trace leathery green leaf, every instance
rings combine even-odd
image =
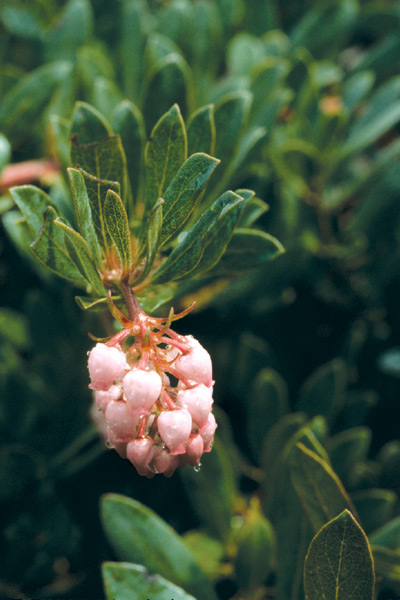
[[[189,156],[197,152],[203,152],[210,155],[214,153],[216,135],[214,117],[214,106],[211,104],[200,108],[191,115],[187,125],[188,151]]]
[[[128,219],[126,211],[121,199],[113,190],[108,190],[106,196],[104,207],[104,219],[110,236],[114,243],[120,260],[123,273],[128,273],[132,259],[131,254],[131,245]]]
[[[374,587],[375,579],[373,561],[370,547],[366,535],[349,510],[345,509],[344,511],[324,525],[313,538],[306,557],[304,572],[304,586],[306,600],[371,600],[374,596]]]
[[[126,159],[121,140],[119,136],[110,137],[99,142],[90,143],[85,145],[80,145],[73,135],[71,146],[71,161],[74,167],[78,167],[87,172],[97,179],[102,180],[118,182],[121,187],[121,196],[124,202],[127,194],[126,175]]]
[[[291,451],[290,456],[291,478],[304,509],[315,531],[347,507],[356,515],[355,509],[341,482],[328,463],[314,452],[306,447],[301,443],[297,443]]]
[[[101,141],[111,136],[113,132],[110,125],[102,114],[97,109],[85,102],[77,101],[75,105],[72,117],[71,130],[71,136],[77,136],[77,140],[80,145],[85,145]],[[84,164],[80,166],[84,168]]]
[[[202,153],[196,153],[187,159],[171,182],[165,192],[164,198],[163,217],[163,225],[160,243],[161,247],[177,233],[187,220],[195,208],[196,201],[219,162],[217,159]]]
[[[390,520],[394,513],[395,507],[398,499],[396,493],[391,490],[373,489],[360,490],[352,494],[352,499],[360,517],[360,521],[367,534],[373,532],[382,526]]]
[[[52,206],[52,202],[49,196],[42,190],[32,185],[25,185],[12,188],[10,190],[12,198],[24,216],[31,232],[35,237],[42,226],[45,212],[48,206]]]
[[[120,563],[114,562],[107,562],[102,564],[102,571],[106,600],[143,600],[147,598],[151,598],[151,600],[165,600],[170,598],[176,600],[195,600],[194,597],[159,575],[150,574],[143,566],[124,562]]]
[[[346,387],[347,378],[346,366],[342,359],[337,358],[319,367],[305,382],[301,390],[297,408],[308,413],[311,417],[320,414],[330,418],[334,416],[342,406]]]
[[[82,172],[76,169],[69,168],[68,173],[71,185],[72,192],[79,229],[81,234],[89,246],[90,252],[96,265],[100,268],[102,262],[100,245],[96,233],[93,221],[91,206]]]
[[[145,279],[150,271],[156,257],[160,241],[160,237],[163,220],[163,206],[164,200],[160,198],[153,208],[149,216],[147,223],[146,231],[141,244],[146,253],[146,261],[144,270],[139,279],[135,280],[136,285]]]
[[[214,240],[214,228],[219,225],[225,215],[230,216],[230,211],[244,202],[243,198],[229,191],[224,194],[217,200],[213,204],[200,218],[186,234],[182,241],[178,245],[171,253],[165,261],[155,273],[152,279],[153,283],[160,283],[181,278],[192,272],[201,260],[205,248],[209,239],[212,244]]]
[[[327,447],[333,468],[343,482],[345,486],[351,486],[353,477],[360,464],[365,462],[369,450],[371,439],[371,432],[367,426],[347,429],[331,437],[328,442]]]
[[[246,272],[250,269],[262,266],[264,263],[277,257],[285,251],[281,243],[274,237],[262,231],[243,228],[237,228],[232,237],[223,256],[217,266],[215,272],[219,274],[224,274]]]
[[[200,600],[215,600],[215,595],[209,583],[185,545],[175,531],[155,513],[151,509],[132,499],[116,494],[108,494],[102,497],[101,506],[101,517],[106,534],[120,560],[133,562],[144,565],[152,573],[157,573],[196,596]]]
[[[66,249],[64,241],[64,231],[54,222],[57,218],[57,213],[53,208],[49,206],[44,215],[45,219],[37,237],[31,245],[32,252],[38,260],[58,275],[69,280],[76,284],[86,287],[86,282],[74,264]]]
[[[87,191],[95,233],[98,241],[102,249],[108,254],[111,244],[111,239],[105,222],[104,213],[104,206],[107,193],[110,189],[119,195],[120,189],[119,183],[115,181],[108,181],[99,179],[93,176],[81,169],[79,169],[83,177]]]
[[[102,284],[88,245],[82,236],[66,225],[63,222],[55,220],[54,225],[60,227],[63,231],[65,235],[64,242],[69,255],[77,268],[89,285],[88,293],[93,293],[100,296],[106,296],[106,291]]]
[[[233,93],[225,97],[216,105],[214,114],[216,131],[216,140],[215,153],[218,158],[226,165],[230,159],[235,149],[250,108],[252,98],[252,94],[246,90]]]
[[[185,126],[178,105],[175,104],[170,110],[159,119],[152,131],[146,146],[145,151],[146,186],[146,206],[148,210],[151,210],[156,201],[160,198],[164,198],[165,191],[187,157],[187,142]]]

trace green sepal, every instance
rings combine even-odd
[[[12,187],[10,191],[12,198],[24,216],[27,224],[33,236],[37,236],[43,224],[44,215],[47,208],[53,204],[50,197],[38,187],[31,185]]]
[[[141,600],[149,598],[152,600],[166,600],[166,598],[173,598],[173,600],[196,600],[195,598],[160,575],[151,574],[141,565],[124,562],[107,562],[102,564],[102,571],[106,600]]]
[[[210,104],[200,108],[193,113],[188,121],[187,126],[188,152],[189,156],[198,152],[203,152],[210,155],[214,154],[216,136],[216,132],[214,118],[214,105]]]
[[[120,260],[123,273],[128,273],[131,266],[132,259],[131,252],[131,243],[128,218],[125,208],[119,195],[112,190],[107,190],[103,211],[105,223],[109,234],[114,244]]]
[[[76,102],[72,116],[71,129],[71,136],[75,138],[79,145],[86,145],[102,141],[112,136],[113,132],[110,125],[103,115],[95,108],[86,102],[80,101]],[[82,163],[82,168],[85,168]]]
[[[215,274],[222,275],[227,275],[237,273],[246,272],[250,269],[259,267],[283,253],[285,250],[281,243],[274,237],[262,231],[244,228],[237,228],[232,237],[223,256],[220,261],[215,270]]]
[[[351,600],[356,597],[365,600],[372,600],[374,596],[374,588],[375,578],[372,554],[366,535],[349,510],[345,509],[321,528],[312,540],[306,557],[304,571],[304,586],[306,600]]]
[[[77,268],[89,285],[88,293],[94,293],[99,296],[105,296],[106,292],[102,284],[88,245],[82,236],[62,222],[55,219],[54,225],[61,228],[65,235],[64,242],[69,255]]]
[[[44,222],[40,230],[38,235],[30,247],[35,257],[49,269],[58,275],[82,287],[86,287],[86,280],[84,279],[74,263],[66,249],[64,241],[64,232],[55,222],[58,216],[55,210],[50,205],[46,211],[44,217]]]
[[[209,583],[185,545],[176,532],[151,509],[136,501],[127,497],[115,494],[108,494],[102,497],[101,506],[101,518],[107,536],[119,559],[141,564],[147,568],[151,573],[157,573],[196,596],[200,600],[215,600],[215,595]],[[158,552],[153,552],[156,546]]]
[[[165,191],[187,157],[187,140],[185,126],[178,105],[174,104],[170,110],[161,117],[154,127],[145,148],[146,191],[145,195],[146,209],[150,211],[158,199],[164,197]]]
[[[76,215],[80,233],[87,243],[96,266],[100,269],[102,265],[101,250],[94,225],[91,206],[83,175],[81,171],[77,169],[69,168],[67,171],[70,180]]]
[[[206,256],[205,266],[215,258],[212,252],[220,253],[219,241],[215,234],[220,233],[224,227],[226,219],[228,224],[227,230],[231,225],[231,216],[234,223],[238,217],[238,208],[245,201],[242,197],[229,191],[216,200],[213,204],[184,236],[182,240],[155,273],[152,279],[152,283],[160,283],[182,278],[192,272],[200,262],[206,249],[210,249],[210,253]],[[224,241],[223,234],[220,240]]]
[[[219,162],[217,159],[202,153],[198,153],[189,157],[181,167],[166,190],[164,195],[163,218],[163,226],[161,234],[160,246],[162,246],[176,235],[191,215],[196,205],[196,201]]]

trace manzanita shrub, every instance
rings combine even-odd
[[[1,526],[0,596],[54,598],[101,597],[111,600],[262,600],[394,600],[400,593],[400,446],[395,412],[399,391],[399,197],[400,3],[336,0],[325,3],[249,0],[122,0],[118,3],[83,0],[26,2],[3,0],[0,6],[0,175],[2,228],[0,276],[6,298],[0,313],[0,486]]]

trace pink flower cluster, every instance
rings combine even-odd
[[[135,467],[139,474],[151,478],[158,472],[170,477],[178,466],[191,465],[198,469],[202,454],[211,450],[217,425],[212,411],[213,397],[212,365],[210,356],[197,340],[190,336],[179,336],[175,333],[173,338],[168,339],[170,344],[153,345],[150,351],[139,356],[130,348],[125,353],[119,344],[108,345],[99,342],[89,354],[88,366],[91,382],[90,387],[95,390],[95,420],[107,439],[107,445],[114,448],[123,458],[127,458]]]

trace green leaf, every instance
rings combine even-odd
[[[220,570],[220,563],[224,555],[224,547],[222,543],[200,531],[196,530],[185,533],[182,538],[183,541],[195,558],[197,562],[205,574],[212,580],[218,577]]]
[[[120,186],[118,182],[112,181],[101,180],[93,176],[81,169],[78,171],[82,174],[87,191],[91,212],[92,219],[97,239],[101,247],[105,251],[106,255],[109,252],[111,244],[111,239],[105,222],[104,211],[104,206],[107,193],[110,189],[119,195],[120,191]]]
[[[197,472],[190,468],[185,468],[179,472],[185,486],[186,492],[196,513],[210,534],[219,537],[222,541],[226,541],[230,529],[234,506],[235,496],[235,483],[233,469],[229,454],[220,439],[216,435],[212,452],[202,455],[202,469]]]
[[[397,500],[397,496],[393,491],[384,489],[369,489],[355,492],[352,496],[352,500],[360,518],[360,520],[366,533],[369,534],[384,525],[393,515]]]
[[[163,220],[163,199],[160,199],[154,206],[149,216],[146,229],[145,238],[141,245],[145,248],[146,256],[146,261],[144,270],[138,279],[134,281],[136,285],[146,278],[152,267],[158,251]]]
[[[216,274],[226,275],[232,273],[237,273],[246,272],[250,269],[262,266],[265,263],[277,257],[285,251],[281,243],[274,237],[262,231],[243,228],[238,228],[234,233],[224,255],[215,270]]]
[[[76,296],[75,299],[76,302],[81,309],[87,311],[99,312],[101,311],[108,310],[107,298],[105,297],[100,298],[96,297],[92,297]],[[112,296],[112,300],[116,305],[118,300],[122,300],[120,296]]]
[[[400,584],[400,552],[383,547],[371,545],[374,562],[375,570],[378,577],[390,582],[393,586],[393,583]]]
[[[181,108],[184,115],[188,113],[191,102],[191,75],[190,70],[186,62],[179,53],[173,52],[162,58],[155,64],[147,77],[143,87],[144,91],[142,105],[146,124],[153,125],[170,106],[177,103]]]
[[[156,201],[160,198],[164,198],[164,193],[181,166],[186,159],[187,153],[187,143],[185,127],[178,105],[174,105],[167,113],[162,116],[153,129],[145,149],[146,187],[146,204],[147,210],[151,210]]]
[[[252,195],[249,199],[244,209],[239,221],[238,226],[241,228],[249,228],[253,225],[256,220],[269,210],[269,205],[262,200],[254,196],[254,192],[251,192]],[[235,190],[235,194],[236,193],[243,196],[244,192],[247,192],[247,190]]]
[[[148,3],[144,0],[130,0],[123,3],[121,7],[121,14],[120,35],[121,39],[120,52],[120,62],[124,84],[123,88],[126,92],[127,97],[132,98],[138,104],[140,94],[142,79],[143,63],[142,58],[144,54],[145,43],[150,24],[151,15],[149,14]]]
[[[57,218],[57,214],[53,208],[49,206],[46,211],[44,217],[44,223],[37,237],[31,245],[32,251],[36,258],[47,267],[58,275],[78,285],[86,287],[86,282],[74,264],[66,249],[64,241],[64,231],[54,222]]]
[[[4,135],[0,133],[0,174],[3,169],[8,163],[10,159],[11,153],[11,145],[7,139]]]
[[[140,174],[142,170],[143,156],[146,137],[144,120],[141,112],[134,104],[127,100],[125,100],[116,107],[112,119],[112,123],[115,133],[120,135],[125,153],[127,164],[127,171],[134,199],[137,199],[140,189]]]
[[[235,536],[235,541],[237,545],[237,553],[234,560],[236,579],[241,590],[251,592],[255,592],[266,580],[273,564],[271,564],[275,554],[275,534],[271,524],[262,513],[257,499],[254,497],[248,511],[244,516],[244,523]]]
[[[127,194],[126,167],[126,159],[120,136],[113,136],[99,142],[96,142],[85,145],[80,145],[73,137],[71,145],[71,161],[74,167],[78,167],[99,180],[117,182],[121,187],[121,196],[124,202]]]
[[[200,108],[193,113],[190,118],[187,125],[188,151],[189,156],[198,152],[202,152],[211,155],[214,153],[216,135],[214,117],[214,106],[211,104]]]
[[[124,95],[114,81],[104,76],[97,76],[94,80],[91,96],[91,100],[93,104],[99,111],[109,119],[111,119],[114,111],[119,104],[123,101]]]
[[[45,212],[48,206],[52,206],[52,201],[48,195],[40,189],[32,185],[25,185],[11,188],[10,192],[14,201],[26,219],[26,221],[33,236],[37,235],[42,226]]]
[[[142,564],[152,573],[157,573],[191,593],[195,594],[199,600],[214,600],[215,596],[209,583],[188,550],[174,530],[149,508],[134,500],[117,494],[108,494],[102,497],[101,506],[102,523],[108,538],[120,559]]]
[[[262,446],[260,463],[266,473],[270,473],[276,464],[277,464],[278,458],[287,442],[292,438],[295,433],[299,431],[302,426],[306,423],[307,417],[306,413],[291,413],[284,416],[270,428],[265,437]]]
[[[154,600],[165,600],[170,598],[174,600],[196,600],[193,596],[188,594],[178,587],[159,575],[152,575],[142,566],[125,562],[119,563],[107,562],[102,564],[102,572],[106,597],[106,600],[143,600],[147,598]]]
[[[110,236],[115,245],[121,264],[123,274],[127,274],[131,266],[132,259],[131,254],[131,242],[128,219],[127,213],[120,197],[112,190],[108,190],[106,196],[103,212],[104,220]]]
[[[100,244],[97,238],[92,216],[92,211],[84,179],[82,172],[77,169],[69,168],[68,173],[71,185],[76,215],[80,232],[88,245],[91,254],[96,265],[100,269],[102,264]]]
[[[342,97],[344,103],[349,112],[352,112],[363,99],[364,99],[371,89],[375,80],[375,75],[373,71],[362,71],[352,76],[344,83]]]
[[[39,117],[42,106],[47,102],[56,86],[65,79],[69,77],[71,70],[71,64],[67,62],[54,62],[40,67],[22,77],[18,83],[12,87],[10,91],[4,96],[0,104],[0,128],[5,135],[11,139],[15,139],[19,135],[25,135],[25,131],[30,131],[32,125]]]
[[[70,257],[81,274],[89,284],[88,293],[94,293],[100,296],[106,296],[106,291],[102,284],[88,245],[82,236],[66,225],[62,222],[55,220],[54,224],[62,229],[65,235],[64,243]]]
[[[221,160],[223,165],[227,165],[233,155],[249,112],[252,99],[252,94],[246,90],[242,90],[233,93],[225,97],[216,105],[214,114],[216,133],[216,137],[215,156]]]
[[[347,375],[346,366],[342,359],[337,358],[319,367],[306,381],[302,387],[296,409],[307,412],[311,417],[320,414],[330,418],[335,416],[343,404],[347,380]]]
[[[29,344],[29,328],[27,318],[18,312],[8,308],[0,308],[0,340],[6,340],[19,349],[23,350],[28,348]]]
[[[87,41],[92,32],[93,26],[93,17],[91,5],[89,0],[69,0],[65,6],[60,19],[56,25],[48,34],[45,40],[45,49],[47,60],[61,59],[68,59],[72,60],[75,58],[76,50]]]
[[[373,562],[371,551],[366,535],[349,510],[345,510],[323,526],[313,539],[310,545],[305,564],[304,573],[305,600],[351,600],[355,599],[372,600],[374,596],[374,584],[375,580]]]
[[[377,546],[381,546],[386,547],[392,550],[400,551],[400,515],[390,521],[374,532],[369,536],[370,541],[371,545]]]
[[[113,132],[110,125],[103,115],[94,107],[84,102],[78,101],[75,105],[72,117],[71,128],[71,136],[76,136],[76,141],[81,145],[86,145],[96,142],[100,142],[111,136]]]
[[[366,427],[359,427],[345,430],[337,434],[330,439],[327,446],[333,469],[344,483],[345,487],[353,487],[353,480],[360,465],[366,460],[370,445],[371,439],[371,431]]]
[[[253,65],[265,56],[265,50],[263,41],[259,38],[246,32],[242,32],[234,36],[230,41],[227,48],[227,66],[228,72],[237,75],[242,75],[247,76]]]
[[[292,482],[298,494],[304,509],[315,531],[347,507],[355,514],[354,507],[341,482],[328,463],[314,452],[305,447],[303,443],[297,443],[292,450],[290,458]]]
[[[277,372],[270,368],[266,368],[258,373],[249,392],[249,405],[247,417],[247,425],[246,430],[249,443],[254,458],[259,461],[265,437],[269,431],[288,411],[288,392],[286,383]]]
[[[202,153],[198,153],[189,157],[182,166],[169,185],[164,194],[163,221],[163,227],[160,242],[161,246],[168,242],[181,228],[195,209],[197,199],[205,187],[214,170],[219,163],[217,159]]]
[[[231,216],[231,211],[244,202],[243,198],[231,192],[226,192],[208,209],[185,235],[181,241],[155,273],[152,279],[154,283],[160,283],[181,278],[189,274],[198,264],[203,255],[204,250],[208,243],[213,244],[215,240],[214,235],[214,228],[221,231],[221,220],[227,215],[228,220]],[[234,219],[239,217],[234,212]]]

